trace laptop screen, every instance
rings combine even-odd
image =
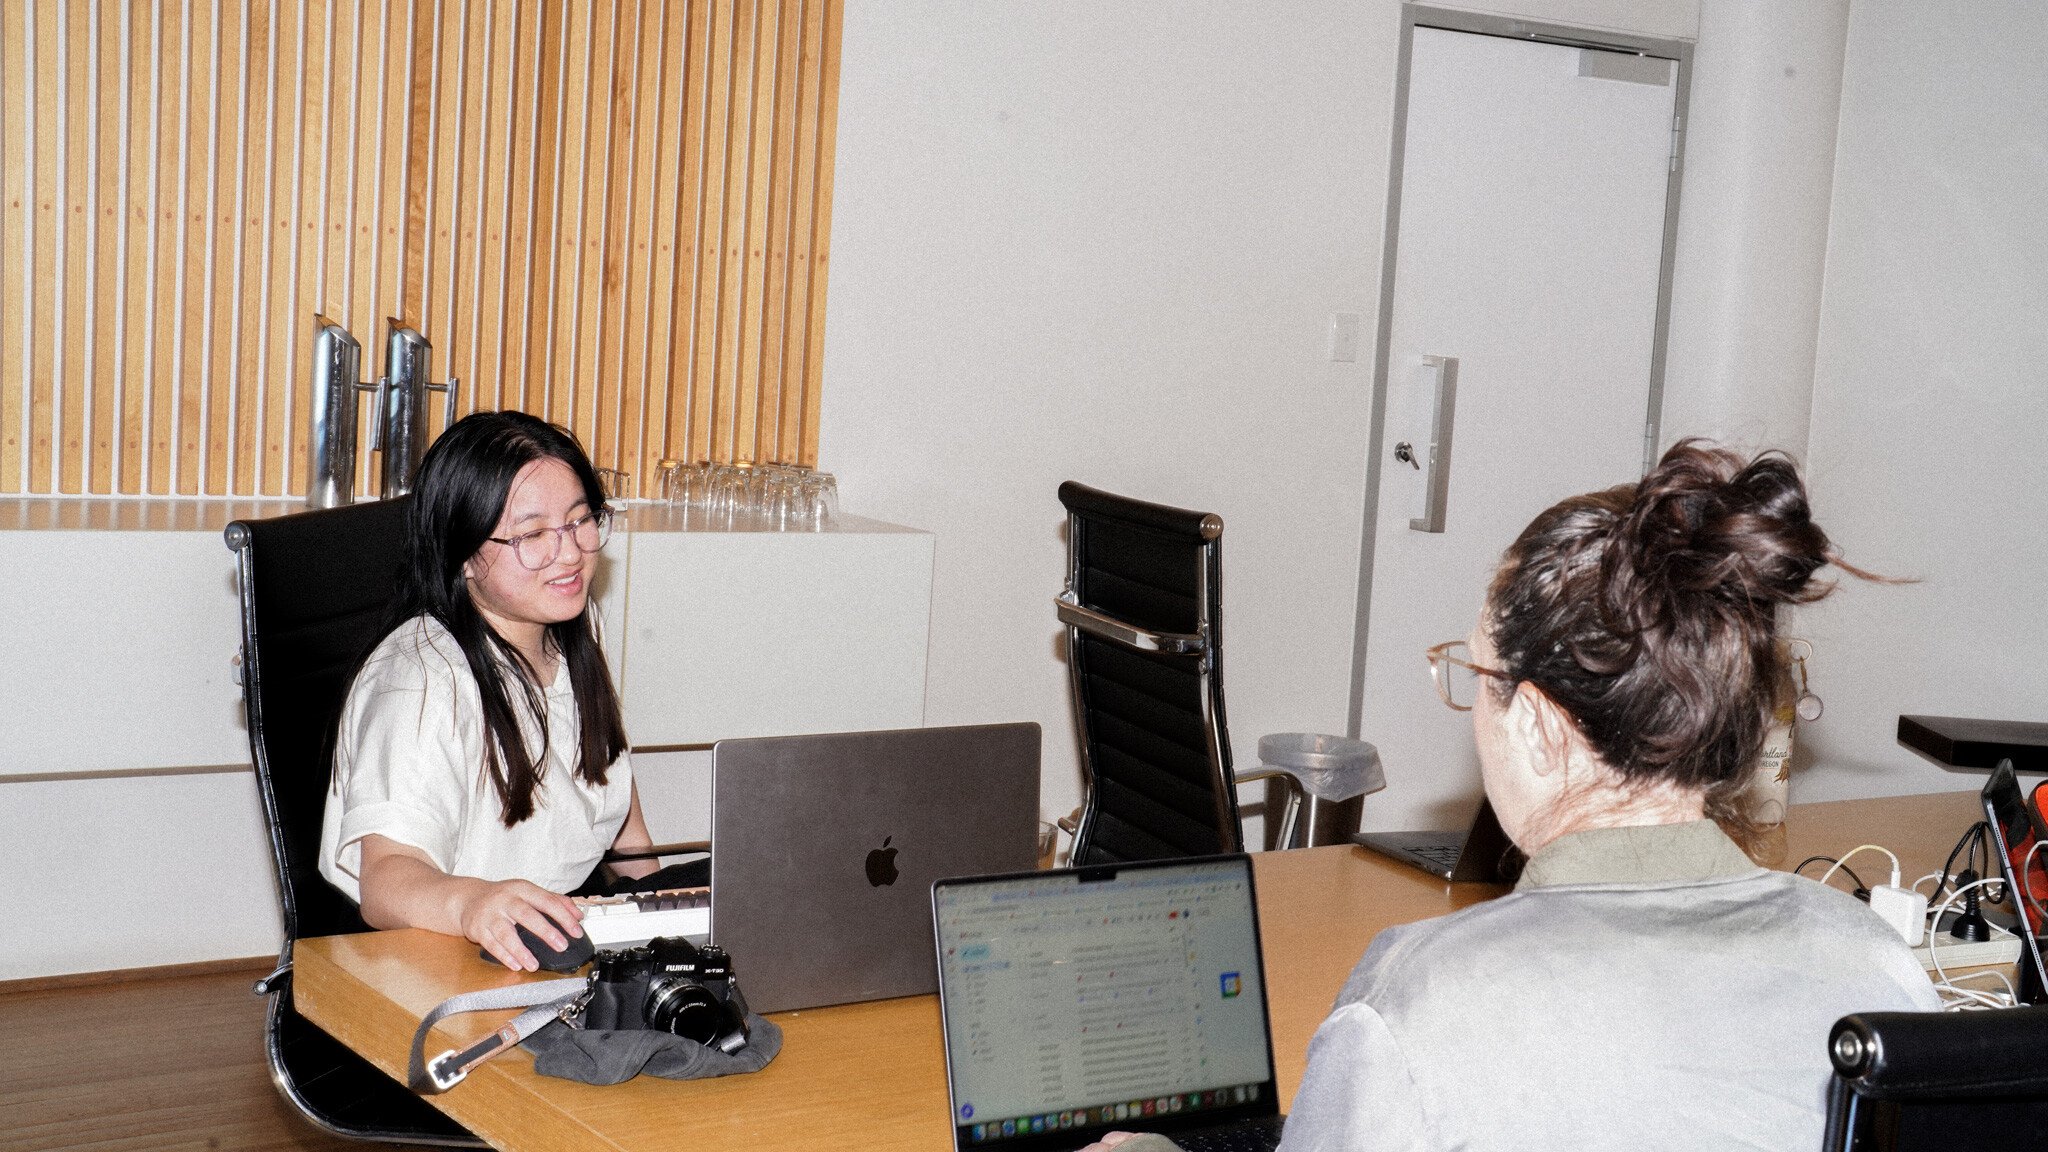
[[[956,1146],[1073,1147],[1116,1127],[1167,1132],[1278,1112],[1249,858],[1241,856],[943,881],[934,886],[934,909]]]

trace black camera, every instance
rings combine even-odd
[[[714,944],[699,947],[680,937],[658,937],[639,947],[597,952],[591,980],[591,998],[585,1010],[584,1027],[605,1030],[648,1030],[668,1032],[729,1053],[746,1046],[749,1036],[746,1001],[735,980],[729,955]]]

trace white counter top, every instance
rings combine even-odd
[[[636,746],[672,747],[728,737],[921,724],[934,543],[925,532],[858,517],[843,517],[827,531],[699,530],[679,510],[651,503],[630,505],[593,584],[629,729]],[[126,775],[249,763],[235,664],[240,625],[233,557],[221,535],[230,520],[303,511],[298,501],[177,499],[0,498],[0,581],[22,593],[0,679],[0,778]]]

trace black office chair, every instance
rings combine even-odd
[[[403,554],[406,498],[229,524],[225,538],[237,557],[242,619],[242,678],[251,751],[264,807],[286,933],[276,970],[256,986],[270,997],[265,1050],[274,1083],[282,1095],[316,1126],[347,1138],[481,1148],[481,1141],[293,1010],[290,975],[295,940],[368,930],[355,905],[319,874],[317,861],[335,734],[352,670],[376,642],[395,594]]]
[[[1829,1152],[1983,1152],[2041,1148],[2048,1143],[2048,1008],[2016,1008],[1948,1013],[1881,1012],[1850,1015],[1836,1022],[1829,1040],[1835,1075],[1830,1085],[1824,1149]]]
[[[1074,836],[1071,863],[1087,865],[1242,851],[1244,845],[1235,785],[1260,780],[1281,780],[1287,787],[1280,844],[1292,845],[1302,793],[1293,775],[1272,768],[1233,774],[1220,667],[1221,520],[1218,516],[1138,501],[1066,481],[1057,492],[1068,513],[1069,579],[1055,606],[1066,627],[1067,652],[1087,793],[1077,822],[1062,822]]]

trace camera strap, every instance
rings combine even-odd
[[[414,1091],[424,1094],[442,1093],[461,1081],[474,1066],[517,1045],[551,1021],[565,1019],[579,1012],[587,997],[589,982],[583,977],[533,982],[455,995],[431,1010],[417,1028],[410,1049],[408,1083]],[[495,1032],[462,1049],[450,1049],[428,1061],[422,1059],[426,1037],[435,1024],[452,1014],[508,1008],[527,1008]]]

